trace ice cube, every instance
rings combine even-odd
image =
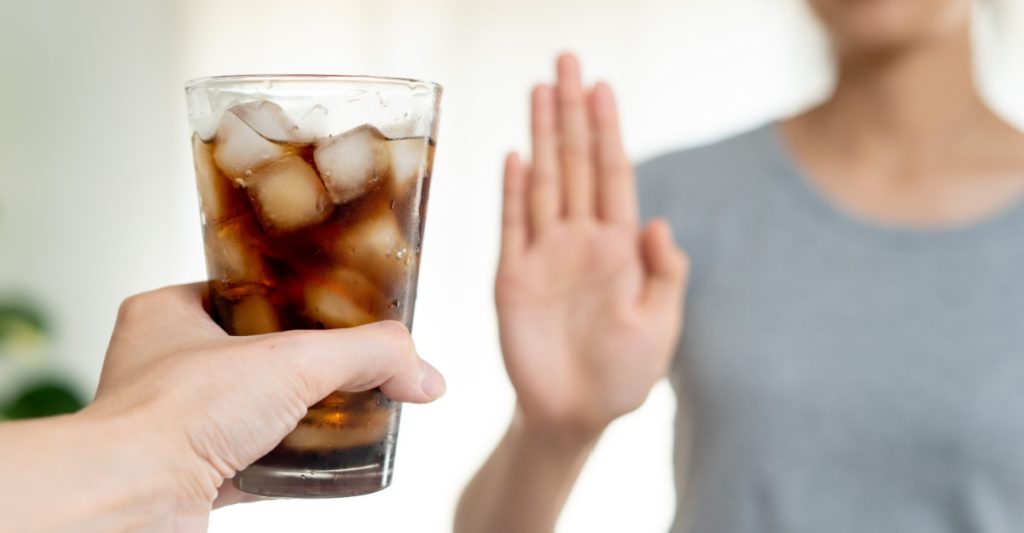
[[[246,189],[263,228],[273,236],[313,226],[322,222],[331,215],[333,206],[321,181],[315,170],[303,159],[296,155],[291,155],[271,163],[255,172],[246,182]]]
[[[375,127],[363,125],[322,143],[313,151],[315,162],[332,200],[338,205],[351,201],[369,190],[386,175],[389,165],[389,156],[384,137]]]
[[[350,269],[341,269],[330,274],[326,279],[310,282],[305,289],[305,314],[329,328],[354,327],[379,320],[373,313],[382,307],[385,298],[370,281],[360,273]]]
[[[214,159],[220,169],[239,185],[244,184],[256,170],[274,161],[282,158],[294,152],[294,147],[274,143],[262,136],[231,110],[224,113],[214,138]]]
[[[193,136],[193,147],[194,163],[201,208],[205,223],[216,223],[238,215],[242,213],[246,202],[244,195],[217,167],[213,159],[213,146],[205,142],[197,134]]]
[[[413,137],[415,138],[397,139],[388,141],[389,158],[391,166],[392,186],[396,195],[401,196],[406,195],[425,171],[428,157],[429,145],[428,139],[424,137]]]
[[[378,407],[368,411],[352,412],[329,409],[312,409],[293,431],[283,439],[282,446],[295,451],[328,451],[372,445],[381,441],[385,437],[395,412],[385,407]]]
[[[312,143],[316,133],[300,128],[278,104],[265,100],[260,100],[234,106],[228,111],[234,114],[253,130],[266,139],[280,143],[299,144],[307,144]]]
[[[389,292],[395,283],[404,277],[413,261],[414,252],[409,246],[393,213],[386,209],[381,209],[357,221],[340,235],[334,244],[333,248],[338,259],[362,273],[384,291]]]
[[[326,137],[326,129],[328,125],[327,117],[329,113],[328,108],[323,105],[318,103],[307,109],[297,109],[294,116],[298,117],[295,122],[300,142],[304,144],[312,144],[317,138]]]
[[[236,217],[220,223],[207,225],[205,241],[209,278],[232,284],[248,283],[263,284],[267,282],[269,275],[262,255],[266,248],[262,240],[259,225],[249,216]]]
[[[281,327],[272,303],[265,295],[253,294],[244,297],[232,306],[231,314],[232,330],[232,335],[256,335],[280,331]]]

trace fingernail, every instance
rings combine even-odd
[[[444,379],[440,373],[433,367],[429,363],[423,362],[424,370],[423,378],[421,384],[421,388],[426,395],[434,399],[441,397],[446,391],[446,385]]]

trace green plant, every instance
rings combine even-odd
[[[9,361],[9,368],[42,364],[49,355],[49,322],[39,307],[32,304],[25,298],[8,298],[0,301],[0,362]],[[74,412],[84,407],[84,401],[75,388],[64,379],[51,372],[20,386],[9,402],[0,405],[0,419],[20,419],[42,417]]]

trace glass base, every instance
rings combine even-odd
[[[238,473],[232,481],[235,487],[244,492],[267,497],[324,498],[348,497],[369,494],[382,490],[390,485],[392,472],[388,465],[374,464],[364,466],[332,470],[299,470],[281,467],[253,465]]]

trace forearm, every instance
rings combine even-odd
[[[206,525],[188,523],[188,518],[176,516],[176,502],[169,495],[170,476],[154,467],[156,461],[147,460],[145,454],[159,452],[145,449],[142,443],[151,441],[140,437],[131,425],[122,420],[80,414],[21,422],[0,424],[0,515],[12,531],[69,531],[90,532],[151,531],[183,531]]]
[[[517,412],[504,439],[464,491],[456,514],[455,533],[519,533],[523,532],[544,533],[553,531],[564,504],[583,466],[600,436],[600,432],[571,432],[532,426]]]

